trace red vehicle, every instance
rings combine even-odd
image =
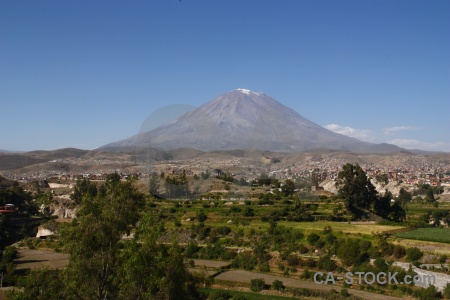
[[[12,214],[16,212],[17,209],[16,208],[14,204],[7,204],[3,206],[0,206],[0,215]]]

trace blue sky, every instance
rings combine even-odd
[[[406,148],[450,151],[450,17],[450,1],[379,0],[375,1],[337,1],[313,0],[309,1],[221,0],[73,1],[69,0],[39,1],[0,0],[0,149],[15,150],[53,149],[67,147],[90,149],[136,134],[147,117],[158,108],[172,104],[200,105],[224,93],[239,87],[264,92],[312,121],[335,131],[373,142],[390,142]]]

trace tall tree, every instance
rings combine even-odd
[[[171,246],[161,243],[159,239],[160,233],[156,228],[158,225],[154,216],[146,215],[141,221],[135,240],[127,242],[121,254],[122,262],[119,285],[119,299],[181,299],[203,299],[195,286],[203,279],[190,273],[184,264],[183,257],[177,244],[173,242]]]
[[[345,201],[347,209],[353,212],[359,209],[370,209],[377,199],[377,191],[366,175],[363,169],[357,164],[355,165],[347,163],[339,173],[336,185],[339,189],[339,195],[346,200]]]
[[[88,194],[83,198],[77,214],[77,219],[69,226],[63,229],[61,236],[70,256],[70,262],[65,273],[68,291],[73,294],[79,299],[116,299],[118,292],[116,283],[118,270],[121,266],[119,258],[121,236],[129,232],[138,220],[139,210],[143,203],[142,195],[136,191],[130,182],[122,182],[115,176],[110,176],[95,197]]]
[[[82,197],[85,196],[95,197],[97,193],[97,186],[93,183],[86,179],[82,179],[84,180],[78,180],[75,186],[74,185],[74,190],[70,197],[76,204],[80,204],[82,200]]]
[[[406,209],[408,203],[411,202],[412,198],[412,197],[411,193],[410,193],[403,188],[401,188],[399,192],[399,196],[398,196],[397,200],[401,203],[402,207]]]
[[[377,199],[374,204],[374,210],[377,215],[387,218],[391,210],[391,204],[392,194],[389,190],[385,189],[385,194]]]
[[[295,190],[295,186],[294,182],[290,179],[287,179],[282,187],[282,191],[285,197],[286,196],[291,196],[293,195]]]

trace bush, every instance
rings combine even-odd
[[[207,218],[207,217],[204,213],[200,211],[201,212],[197,213],[197,220],[200,222],[204,222]]]
[[[307,236],[307,240],[310,245],[314,245],[320,238],[320,236],[319,235],[315,233],[312,233]]]
[[[450,299],[450,283],[447,283],[447,284],[444,289],[443,292],[443,296],[448,299]]]
[[[252,279],[250,283],[250,287],[251,291],[256,292],[260,292],[261,290],[265,289],[265,280],[263,279]]]
[[[412,247],[414,248],[408,248],[406,251],[406,259],[409,261],[416,261],[423,257],[423,252],[419,249],[416,247]]]
[[[305,254],[309,252],[309,250],[305,245],[301,244],[300,243],[298,251],[302,254]]]
[[[331,261],[330,256],[327,255],[320,258],[317,263],[318,268],[323,270],[330,271],[335,271],[337,267],[336,263],[332,260]]]
[[[287,257],[287,262],[288,266],[298,266],[300,264],[300,260],[298,256],[292,254]]]
[[[259,267],[260,272],[268,272],[266,273],[270,272],[270,267],[268,263],[266,262],[264,262],[260,264]]]
[[[218,290],[213,292],[209,295],[208,299],[213,300],[227,300],[231,298],[232,297],[230,293],[226,291]]]
[[[395,258],[401,258],[405,256],[406,254],[406,250],[403,246],[399,245],[395,245],[393,250],[393,254]]]
[[[431,285],[427,288],[423,288],[415,292],[415,297],[419,298],[421,300],[437,300],[441,299],[440,294],[437,290],[435,286]]]
[[[232,267],[251,271],[252,270],[253,270],[257,263],[257,257],[250,253],[239,253],[233,260],[231,264]]]
[[[278,280],[274,280],[276,281],[273,281],[272,286],[273,289],[279,291],[279,290],[283,290],[285,288],[282,281]]]

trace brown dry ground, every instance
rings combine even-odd
[[[229,262],[221,261],[206,260],[198,259],[193,259],[194,262],[196,267],[216,268],[223,267],[227,267],[231,264]]]
[[[238,282],[249,283],[252,279],[256,279],[260,278],[264,279],[267,284],[271,284],[275,280],[281,280],[286,287],[300,288],[313,289],[325,291],[329,291],[333,290],[340,291],[341,287],[333,285],[317,284],[311,281],[307,281],[298,279],[288,278],[280,276],[276,276],[267,274],[250,272],[241,270],[234,270],[230,271],[224,272],[215,277],[216,279],[221,280]],[[377,294],[359,290],[349,289],[349,293],[364,299],[379,300],[393,300],[404,299],[400,298]]]
[[[69,258],[67,254],[57,253],[49,251],[40,250],[20,249],[19,252],[18,257],[15,261],[17,270],[22,270],[40,268],[46,267],[52,269],[61,269],[67,266],[69,262]]]

